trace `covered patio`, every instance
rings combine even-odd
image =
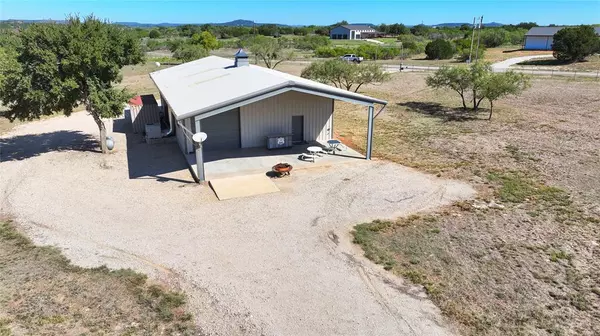
[[[286,148],[271,150],[262,147],[205,152],[203,157],[204,161],[204,171],[206,180],[237,176],[270,172],[273,166],[278,163],[290,163],[294,168],[294,170],[321,167],[333,167],[358,160],[364,160],[365,156],[350,148],[346,147],[342,150],[338,150],[333,154],[322,154],[315,158],[315,162],[300,159],[302,154],[307,152],[307,147],[312,146],[319,146],[324,148],[328,145],[317,142],[301,145],[296,145],[290,148]],[[185,156],[189,166],[197,174],[196,154],[192,153]]]

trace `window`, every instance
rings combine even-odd
[[[347,39],[348,37],[347,33],[346,35],[345,33],[343,36],[343,39]]]

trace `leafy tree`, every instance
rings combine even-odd
[[[596,52],[600,51],[600,38],[596,34],[593,26],[587,25],[583,25],[573,28],[564,28],[560,30],[554,35],[552,48],[554,57],[561,61],[570,62],[583,61],[588,56]]]
[[[258,32],[260,35],[267,36],[277,36],[279,35],[279,31],[277,25],[273,24],[266,24],[258,27]]]
[[[207,50],[211,50],[218,49],[219,47],[219,43],[215,36],[211,33],[208,31],[203,31],[199,33],[195,33],[191,38],[191,43],[194,44],[199,45],[203,48]]]
[[[518,28],[522,28],[528,30],[534,27],[536,27],[539,25],[535,22],[522,22],[516,25]]]
[[[123,105],[131,95],[123,89],[119,89],[113,86],[121,80],[120,70],[123,66],[140,63],[143,59],[140,43],[132,31],[102,21],[90,15],[83,20],[75,15],[67,19],[65,24],[32,24],[20,34],[20,45],[17,49],[16,63],[5,72],[5,77],[0,88],[0,99],[9,110],[4,114],[11,120],[30,120],[62,111],[67,116],[79,105],[84,105],[88,113],[92,116],[100,131],[100,143],[103,152],[107,152],[106,143],[106,129],[102,119],[116,117],[122,113]]]
[[[490,105],[493,109],[493,102],[498,99],[511,94],[519,94],[529,86],[529,80],[527,76],[510,71],[503,73],[493,73],[489,63],[482,62],[478,62],[468,67],[442,67],[426,79],[427,85],[433,88],[445,88],[450,89],[458,93],[461,98],[463,108],[467,110],[466,97],[470,92],[473,104],[473,109],[477,110],[482,100],[487,99],[490,103]],[[490,111],[490,119],[492,111]]]
[[[256,57],[258,59],[262,60],[268,68],[272,69],[283,62],[292,59],[294,55],[292,51],[285,51],[283,46],[277,39],[264,36],[256,36],[249,41],[250,50]]]
[[[149,32],[148,36],[153,39],[160,38],[161,34],[158,29],[154,29]]]
[[[411,28],[410,31],[413,35],[422,36],[427,36],[430,32],[433,29],[423,24],[418,24],[420,25],[416,25]]]
[[[426,45],[425,52],[428,59],[449,59],[453,57],[454,53],[454,48],[451,42],[441,39],[436,39]]]
[[[481,96],[488,100],[490,104],[490,112],[487,120],[491,120],[493,112],[493,102],[503,97],[510,95],[517,95],[521,93],[530,86],[529,78],[525,74],[516,73],[512,71],[500,73],[491,73],[486,76],[481,86]]]
[[[507,43],[510,41],[508,32],[506,30],[499,28],[489,28],[487,29],[482,29],[480,33],[480,40],[483,45],[488,48],[492,48],[500,46]]]
[[[300,49],[309,50],[315,50],[320,47],[329,46],[331,45],[331,41],[328,36],[308,35],[298,39],[297,40],[296,48]]]
[[[427,77],[426,80],[427,85],[433,88],[445,88],[450,89],[458,93],[461,98],[463,108],[467,110],[465,95],[468,93],[472,86],[472,81],[469,69],[465,67],[453,67],[443,66],[432,75]]]
[[[187,62],[199,59],[208,56],[209,54],[208,50],[201,46],[202,45],[185,43],[180,45],[179,45],[173,54],[173,57],[183,62]]]
[[[476,54],[481,60],[484,56],[486,49],[484,45],[480,44],[478,52],[476,51],[477,47],[476,42],[471,52],[471,38],[464,38],[466,39],[461,39],[454,41],[456,48],[457,55],[457,59],[464,62],[468,60],[470,55],[473,59]]]
[[[389,24],[387,33],[394,35],[408,34],[410,33],[410,29],[408,29],[404,24],[400,24],[396,23],[391,25],[390,26]]]
[[[389,79],[389,74],[384,72],[380,65],[374,64],[363,64],[359,65],[335,59],[326,61],[314,62],[302,71],[301,77],[321,82],[327,84],[331,84],[338,88],[342,88],[351,91],[357,92],[362,85],[373,83],[380,83]]]

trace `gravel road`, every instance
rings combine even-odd
[[[350,231],[353,225],[376,218],[390,218],[440,206],[456,200],[473,197],[474,192],[469,186],[458,182],[438,179],[398,165],[382,161],[358,161],[337,167],[300,170],[288,178],[277,181],[280,193],[219,202],[208,187],[192,183],[176,144],[141,145],[139,138],[115,132],[116,150],[106,156],[94,151],[95,123],[84,113],[75,113],[70,118],[59,117],[23,125],[0,138],[0,212],[13,215],[35,242],[59,246],[74,263],[84,266],[132,267],[178,285],[189,294],[192,311],[207,335],[451,335],[453,330],[419,288],[412,287],[366,260],[351,242]],[[149,150],[135,155],[128,149],[145,147]]]

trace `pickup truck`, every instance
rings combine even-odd
[[[358,57],[354,54],[347,54],[345,55],[340,57],[340,59],[345,61],[350,62],[360,63],[363,61],[363,57]]]

